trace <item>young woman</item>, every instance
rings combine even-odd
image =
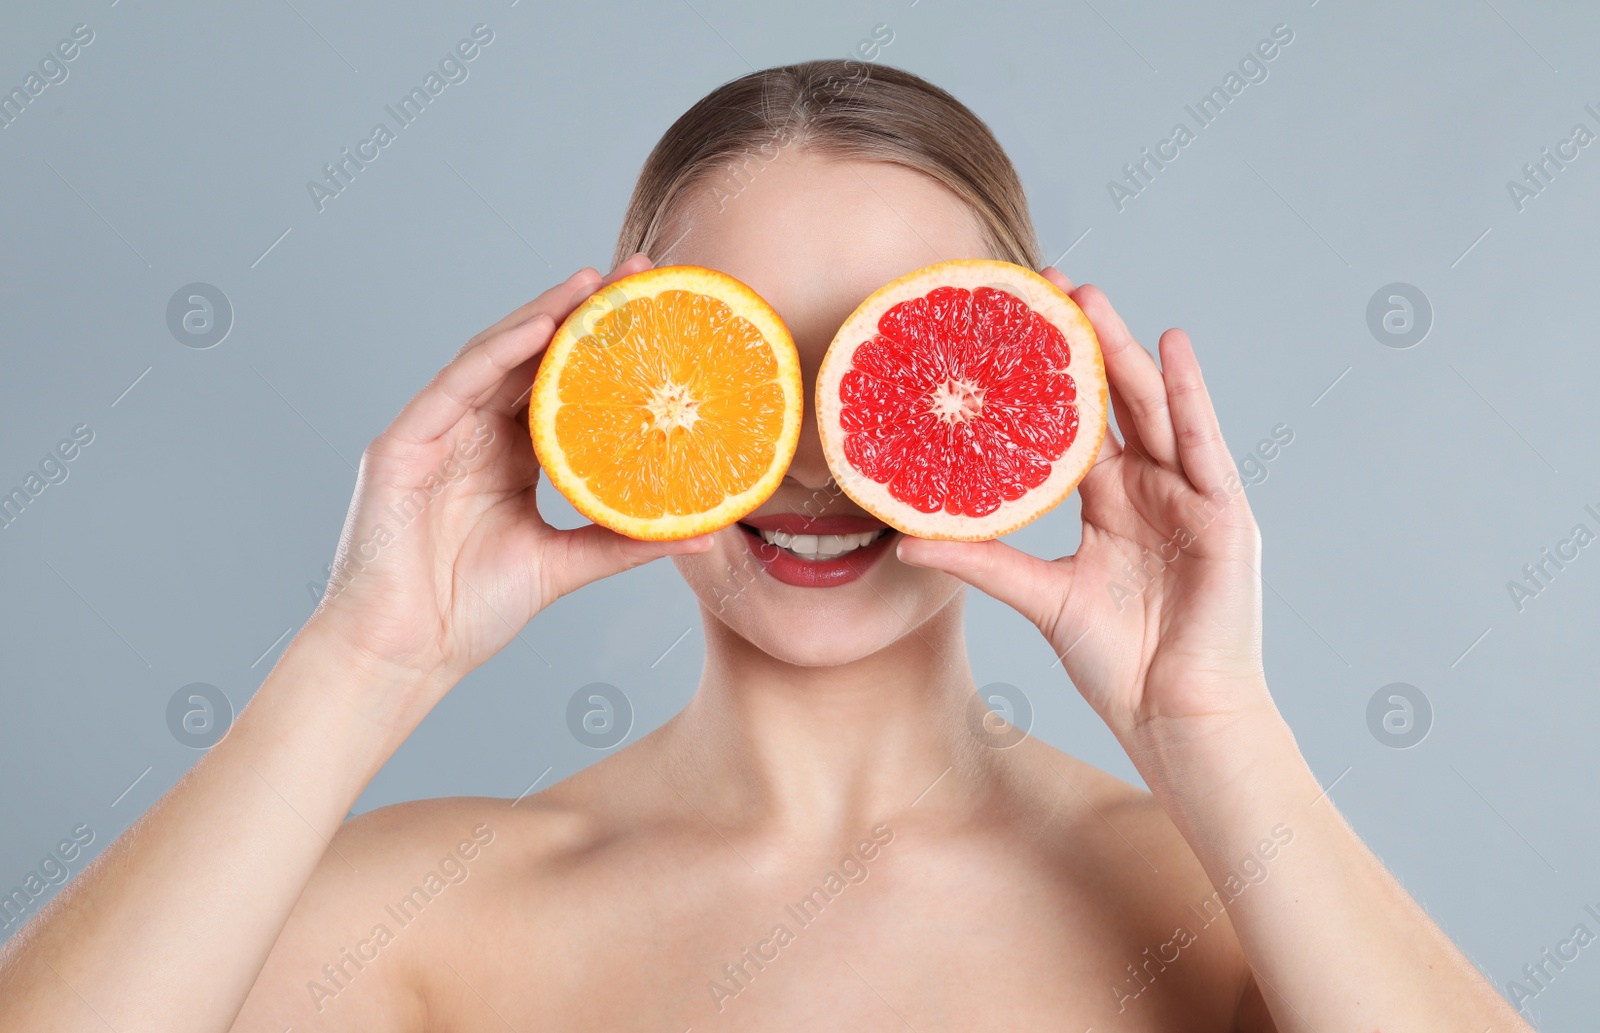
[[[1269,694],[1260,653],[1259,538],[1186,335],[1165,332],[1159,369],[1100,291],[1044,269],[1091,317],[1103,345],[1118,427],[1082,487],[1083,543],[1073,556],[1045,562],[998,543],[954,544],[898,537],[861,553],[857,576],[804,586],[751,562],[764,529],[835,535],[882,529],[832,486],[811,418],[783,487],[745,523],[689,542],[647,545],[595,528],[555,531],[535,508],[537,467],[521,420],[537,358],[560,321],[603,282],[660,263],[693,263],[724,270],[760,292],[789,325],[811,374],[843,318],[875,287],[934,260],[984,256],[1040,267],[1021,184],[987,127],[949,95],[904,71],[819,62],[756,73],[716,90],[678,121],[648,158],[627,213],[611,277],[585,268],[474,338],[365,450],[334,586],[224,740],[8,946],[0,972],[0,1030],[686,1030],[1478,1030],[1527,1028],[1352,833],[1314,779]],[[526,799],[439,799],[389,807],[340,823],[370,778],[443,695],[555,599],[597,579],[669,554],[702,604],[707,661],[694,699],[665,726],[576,776]],[[1029,738],[1002,750],[978,721],[962,632],[963,582],[1018,608],[1063,658],[1062,692],[1077,688],[1127,749],[1149,794]],[[436,497],[357,573],[349,553],[374,538],[385,508],[427,485]],[[1109,592],[1133,563],[1148,586],[1130,599]]]

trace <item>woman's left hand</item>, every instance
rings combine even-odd
[[[1227,911],[1247,966],[1236,1029],[1530,1029],[1367,849],[1319,788],[1268,693],[1261,661],[1260,538],[1186,334],[1170,329],[1160,338],[1161,369],[1133,338],[1102,293],[1090,285],[1076,290],[1053,268],[1044,275],[1071,294],[1093,323],[1102,347],[1122,443],[1109,435],[1096,464],[1081,484],[1084,539],[1074,556],[1040,560],[998,542],[958,543],[905,538],[898,546],[902,560],[945,570],[1018,609],[1045,633],[1080,692],[1109,725],[1219,891],[1230,886],[1247,858],[1263,873],[1245,896],[1228,889]],[[1262,844],[1291,843],[1287,852],[1262,855]]]
[[[1109,429],[1097,462],[1079,486],[1083,524],[1082,543],[1075,554],[1046,562],[998,541],[963,543],[905,538],[898,549],[905,562],[944,570],[1016,608],[1043,631],[1076,687],[1127,748],[1175,737],[1189,739],[1239,717],[1272,709],[1261,666],[1260,537],[1186,333],[1173,328],[1160,337],[1161,368],[1130,333],[1103,293],[1091,285],[1075,289],[1054,267],[1043,274],[1072,296],[1093,323],[1103,352],[1121,442]]]

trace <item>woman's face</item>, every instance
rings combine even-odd
[[[893,552],[897,534],[863,511],[833,484],[818,436],[812,387],[822,358],[839,326],[870,293],[897,277],[943,259],[992,257],[973,212],[956,195],[923,174],[887,163],[829,158],[792,148],[767,161],[755,156],[732,176],[714,178],[702,187],[664,238],[667,249],[653,257],[657,264],[695,264],[723,271],[750,286],[773,306],[792,332],[800,357],[807,398],[799,448],[782,484],[771,498],[742,522],[716,533],[711,551],[674,560],[708,612],[753,645],[780,660],[801,665],[839,665],[876,652],[904,636],[957,598],[961,584],[949,575],[900,563]],[[829,558],[874,533],[873,542]]]

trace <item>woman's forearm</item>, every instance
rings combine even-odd
[[[349,652],[310,629],[298,637],[224,739],[154,807],[9,943],[0,959],[0,1030],[140,1028],[213,1031],[228,1028],[320,858],[358,795],[426,709],[417,704],[428,693],[403,674],[360,666]]]
[[[1318,1029],[1500,1030],[1529,1028],[1469,963],[1359,839],[1335,809],[1299,753],[1289,728],[1269,707],[1232,720],[1149,726],[1130,751],[1150,786],[1200,859],[1218,893],[1174,919],[1198,939],[1221,912],[1228,915],[1279,1031]]]

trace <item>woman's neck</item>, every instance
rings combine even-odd
[[[854,835],[912,804],[929,786],[971,752],[972,740],[964,733],[966,707],[974,687],[965,651],[960,597],[883,650],[842,665],[805,668],[780,661],[754,647],[711,614],[703,614],[707,658],[699,690],[684,711],[664,729],[663,747],[676,784],[692,783],[721,818],[712,822],[772,831],[802,840]]]

